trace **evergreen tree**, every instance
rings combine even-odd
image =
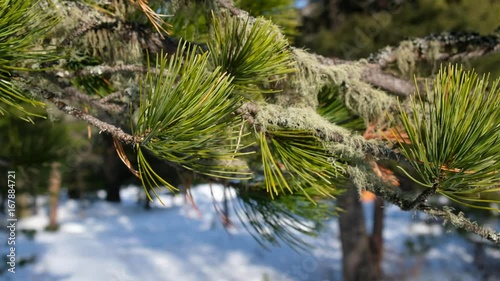
[[[280,240],[299,246],[304,246],[294,234],[300,232],[314,235],[324,219],[341,211],[334,198],[350,193],[359,194],[367,190],[406,211],[414,210],[441,218],[455,226],[477,234],[493,243],[500,244],[500,234],[477,224],[450,208],[441,208],[429,199],[438,194],[465,205],[497,212],[500,176],[500,96],[497,78],[492,82],[456,65],[447,65],[446,61],[488,54],[499,50],[500,40],[497,34],[487,36],[444,34],[407,40],[372,55],[368,60],[348,61],[330,59],[290,46],[281,28],[267,18],[253,16],[226,0],[176,1],[117,0],[109,1],[38,1],[5,0],[0,3],[0,97],[2,108],[16,107],[24,113],[22,117],[31,120],[37,115],[21,104],[27,101],[37,106],[53,105],[63,112],[82,120],[113,137],[116,151],[132,174],[139,178],[151,199],[163,186],[175,192],[178,188],[160,175],[146,155],[151,154],[173,166],[189,179],[195,175],[203,181],[218,182],[236,188],[244,210],[259,238],[276,244]],[[408,81],[418,60],[444,65],[425,85]],[[411,178],[418,189],[405,192],[385,174],[379,172],[384,168]],[[348,279],[359,280],[373,277],[373,268]],[[191,41],[172,37],[169,33],[184,35]],[[368,140],[362,136],[374,131],[375,138]],[[134,150],[133,158],[124,151],[127,147]],[[294,29],[293,23],[283,29]]]

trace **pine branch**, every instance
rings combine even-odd
[[[233,1],[229,0],[218,0],[220,6],[226,9],[231,12],[232,15],[239,16],[248,17],[249,15],[249,13],[243,10],[239,9],[234,6]]]
[[[72,78],[84,76],[99,76],[105,74],[112,74],[120,72],[133,72],[144,73],[149,72],[147,67],[140,65],[117,65],[113,66],[105,65],[99,65],[97,66],[91,66],[80,69],[73,72],[66,70],[57,72],[56,75],[61,78]],[[157,73],[156,69],[153,68],[149,69],[150,73]]]
[[[86,122],[91,125],[97,128],[102,132],[107,132],[119,140],[127,144],[135,145],[136,144],[142,142],[142,137],[135,136],[125,133],[122,129],[115,126],[111,124],[105,122],[76,108],[66,104],[65,102],[58,98],[56,93],[51,92],[47,90],[35,87],[31,90],[45,99],[49,101],[53,104],[60,110],[67,114],[75,117]]]
[[[378,64],[380,67],[384,68],[398,60],[398,51],[404,48],[412,54],[415,60],[440,61],[451,61],[475,58],[500,51],[500,34],[482,35],[475,33],[463,33],[443,33],[436,35],[432,35],[421,38],[415,38],[404,41],[395,47],[388,47],[381,50],[370,56],[368,60],[372,63]]]
[[[179,39],[168,36],[168,34],[163,34],[156,32],[152,32],[146,25],[137,23],[131,24],[130,22],[122,21],[117,18],[110,18],[106,15],[104,15],[102,20],[83,25],[74,30],[63,42],[67,45],[66,40],[70,42],[84,35],[90,31],[106,30],[113,33],[120,32],[121,36],[125,41],[130,39],[136,37],[143,50],[147,50],[151,54],[156,54],[162,52],[175,53],[179,42]],[[206,49],[206,46],[201,45],[202,49]],[[81,8],[83,11],[85,8]]]
[[[108,103],[113,100],[118,99],[119,99],[127,93],[127,89],[124,90],[126,91],[120,91],[109,94],[104,97],[100,99],[99,100],[100,103]]]
[[[375,64],[368,64],[366,68],[362,74],[362,80],[374,86],[395,94],[402,97],[407,97],[415,92],[415,85],[409,81],[405,79],[400,78],[390,74],[384,73],[382,69],[379,65]]]
[[[265,130],[270,127],[308,131],[313,134],[325,143],[330,144],[340,150],[345,149],[341,153],[346,157],[350,157],[363,160],[366,154],[379,158],[395,160],[400,162],[404,161],[404,157],[381,142],[372,140],[368,141],[361,136],[355,135],[346,129],[331,123],[319,116],[314,110],[310,110],[303,108],[285,108],[280,106],[269,104],[258,105],[254,103],[250,102],[243,105],[237,112],[250,124],[261,130]]]
[[[365,173],[370,184],[362,187],[381,198],[405,211],[421,211],[431,216],[443,219],[445,223],[448,222],[457,227],[478,235],[496,244],[500,244],[500,233],[490,228],[480,226],[475,222],[465,217],[463,213],[454,214],[452,208],[446,207],[441,209],[427,205],[425,202],[424,198],[427,199],[432,191],[426,190],[415,199],[411,200],[406,199],[399,193],[397,187],[388,187],[386,183],[376,176]],[[412,209],[407,207],[412,206]]]
[[[469,59],[482,56],[500,51],[500,35],[496,34],[486,35],[480,35],[476,33],[443,33],[438,35],[433,35],[422,38],[417,38],[409,40],[411,48],[409,49],[413,54],[415,60],[442,61],[452,61]],[[403,97],[409,96],[415,92],[414,82],[382,72],[389,64],[394,63],[398,60],[399,52],[400,48],[408,48],[408,41],[404,41],[398,47],[387,47],[372,55],[367,60],[371,63],[366,64],[361,76],[361,81]],[[356,63],[354,61],[349,61],[333,58],[329,58],[315,54],[311,54],[320,65],[331,66]],[[237,16],[248,15],[245,11],[236,8],[225,0],[219,0],[221,6],[229,10],[232,14]]]
[[[100,22],[96,20],[89,21],[91,22],[81,24],[81,25],[70,33],[60,44],[61,47],[66,47],[77,38],[78,38],[84,35],[89,31],[94,29],[103,24],[103,23]]]
[[[169,34],[169,33],[163,26],[165,25],[170,26],[164,22],[163,17],[167,17],[170,15],[165,15],[159,14],[149,7],[148,2],[148,0],[130,0],[130,1],[138,6],[144,13],[148,18],[153,26],[157,31],[161,38],[163,38],[162,32],[163,33]]]
[[[380,65],[376,63],[368,63],[363,65],[363,69],[361,72],[360,80],[371,85],[402,97],[406,97],[412,94],[415,90],[414,83],[405,79],[385,73]],[[317,54],[311,53],[309,55],[313,58],[316,63],[325,66],[337,66],[357,63],[355,61],[342,60],[337,58],[329,58]],[[295,51],[298,51],[298,49],[291,48]]]
[[[465,217],[463,213],[454,214],[451,209],[446,207],[441,210],[436,208],[430,208],[423,206],[416,209],[422,211],[429,215],[443,219],[445,223],[449,222],[456,227],[463,229],[469,232],[474,233],[496,244],[500,244],[500,233],[495,231],[490,228],[480,226],[475,222]]]
[[[314,108],[289,108],[270,104],[257,106],[253,103],[247,103],[240,110],[244,119],[261,133],[273,128],[307,131],[325,144],[325,149],[335,155],[343,155],[354,164],[362,165],[366,155],[372,155],[378,158],[395,160],[400,163],[406,160],[382,142],[368,141],[341,127],[326,121],[317,114]],[[413,90],[406,80],[384,74],[382,68],[396,61],[398,57],[396,48],[389,48],[371,58],[371,64],[357,61],[345,61],[327,58],[309,53],[307,59],[314,57],[310,62],[311,69],[326,66],[352,66],[336,72],[329,69],[323,73],[331,74],[321,86],[327,84],[346,85],[357,93],[348,97],[352,100],[364,100],[365,104],[358,106],[356,113],[364,114],[367,120],[374,116],[379,117],[393,109],[395,99],[387,97],[388,102],[378,104],[373,101],[386,94],[376,90],[372,85],[403,96],[411,94]],[[155,106],[164,104],[165,114],[156,113],[155,118],[145,118],[146,114],[153,115],[153,111],[146,102],[143,107],[144,126],[137,136],[130,135],[113,125],[109,124],[66,104],[54,93],[37,88],[33,89],[65,113],[87,122],[93,126],[109,133],[124,143],[131,144],[143,143],[143,136],[149,136],[151,127],[158,128],[165,120],[164,115],[177,112],[171,108],[182,103],[175,100],[170,104],[166,103],[164,93],[186,93],[183,88],[172,91],[177,82],[172,79],[172,83],[166,84],[161,92],[153,83],[151,89],[158,91],[151,103]],[[433,40],[412,42],[415,59],[448,59],[467,58],[498,51],[498,36],[491,42],[478,37],[453,40],[453,37],[437,36]],[[481,227],[460,215],[456,215],[448,210],[439,210],[425,205],[426,193],[412,202],[401,198],[394,190],[379,187],[375,184],[366,188],[403,209],[415,209],[447,220],[456,226],[478,234],[495,243],[499,243],[499,234]],[[132,31],[142,40],[138,40],[143,48],[155,54],[169,45],[159,34],[153,33],[142,26],[127,26],[128,31]],[[159,148],[158,142],[149,142],[151,149],[154,145],[169,160],[179,150],[173,149],[172,156],[164,152],[171,147],[171,131],[187,133],[182,127],[174,127],[181,123],[185,126],[186,122],[177,122],[181,118],[171,118],[170,126],[161,127],[153,133],[159,136],[154,141],[162,141],[164,146]],[[72,73],[65,73],[60,77],[69,78],[80,76],[97,75],[122,71],[135,72],[145,72],[142,66],[98,66],[86,68]],[[247,12],[236,8],[229,0],[218,0],[220,5],[234,15],[254,23],[255,19],[250,17]],[[214,117],[194,109],[195,113],[189,116],[198,123],[207,121],[200,119]],[[210,101],[208,93],[214,93],[211,89],[203,94],[194,95],[192,90],[193,98],[202,97],[200,104]],[[186,88],[199,90],[199,87],[191,86],[192,82],[186,82]],[[220,116],[225,117],[235,109],[231,107]],[[222,137],[218,134],[208,134],[207,143],[214,136]],[[195,139],[189,135],[177,142],[183,144],[183,139]],[[199,139],[199,132],[188,132]],[[201,149],[194,147],[189,153],[197,152]],[[149,166],[144,165],[143,172],[149,172]],[[449,51],[454,46],[466,47]],[[70,87],[64,90],[75,94]],[[213,104],[209,104],[207,108],[214,109]],[[84,28],[75,34],[86,32]],[[207,159],[211,159],[212,155],[204,155]],[[318,93],[311,90],[311,96]],[[223,101],[230,100],[224,95]],[[77,94],[81,100],[87,99]],[[181,100],[187,104],[189,99]],[[365,113],[371,110],[376,113]],[[203,70],[206,67],[196,67]],[[292,53],[296,50],[289,48]],[[362,172],[369,174],[368,170]],[[183,97],[179,94],[174,96]]]
[[[409,202],[405,202],[405,204],[402,204],[401,209],[405,211],[409,211],[414,209],[420,206],[425,204],[429,198],[431,196],[436,193],[437,189],[437,184],[433,184],[435,185],[431,188],[426,189],[418,196],[413,201]]]
[[[487,191],[496,191],[491,187],[499,182],[498,171],[500,167],[500,148],[498,144],[500,134],[498,130],[500,113],[498,109],[500,102],[499,78],[490,84],[486,77],[478,78],[477,74],[472,71],[465,71],[459,67],[450,66],[440,70],[434,82],[433,90],[426,93],[428,97],[433,103],[429,104],[419,97],[412,99],[410,112],[425,112],[425,114],[414,114],[410,116],[404,111],[399,117],[409,142],[404,144],[400,142],[402,153],[416,171],[420,178],[414,181],[428,188],[433,189],[455,201],[470,206],[484,209],[499,210],[489,205],[495,201],[482,198],[471,198],[472,195]],[[398,139],[402,139],[401,134]]]
[[[23,66],[23,62],[28,61],[51,61],[56,60],[57,56],[53,51],[44,50],[38,46],[40,41],[48,34],[50,29],[56,24],[56,19],[52,14],[40,8],[36,1],[24,0],[26,1],[4,1],[0,2],[0,104],[0,115],[3,115],[7,110],[5,107],[15,108],[22,113],[21,118],[32,122],[31,117],[41,117],[31,112],[22,106],[26,103],[36,106],[43,106],[43,104],[27,96],[11,83],[14,76],[13,71],[30,71],[32,67]]]
[[[114,97],[107,98],[108,96],[99,100],[97,100],[73,87],[67,87],[63,89],[64,93],[68,94],[72,98],[77,100],[80,102],[92,104],[94,106],[111,114],[116,114],[122,112],[123,108],[115,104],[109,104],[108,101]]]
[[[361,76],[360,80],[371,85],[403,97],[407,97],[413,93],[415,89],[413,82],[384,73],[381,68],[383,66],[380,61],[376,63],[366,64]],[[357,61],[350,61],[333,58],[329,58],[316,54],[311,53],[310,55],[314,58],[317,63],[327,66],[332,66],[344,64],[352,64]],[[241,17],[250,17],[246,11],[237,8],[228,0],[218,0],[220,6],[230,11],[233,15]],[[292,53],[297,49],[291,47]]]

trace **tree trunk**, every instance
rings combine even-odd
[[[389,1],[387,0],[377,0],[377,10],[388,10],[389,8]]]
[[[383,257],[383,239],[384,217],[384,201],[381,197],[377,197],[374,202],[373,225],[372,233],[370,237],[370,247],[372,255],[373,263],[376,272],[379,279],[382,275],[382,271],[381,264]]]
[[[119,158],[115,149],[112,138],[109,136],[103,136],[104,140],[105,147],[104,160],[104,172],[106,181],[106,201],[113,202],[121,202],[120,193],[120,186],[122,182],[122,172],[125,167]]]
[[[51,169],[49,181],[50,204],[49,225],[47,226],[47,230],[56,230],[58,227],[57,217],[57,213],[59,201],[59,196],[61,184],[61,178],[60,163],[54,161],[51,165]]]
[[[366,229],[362,206],[356,188],[351,187],[345,192],[339,196],[338,201],[339,206],[344,210],[339,217],[339,222],[343,255],[343,281],[374,281],[379,279],[370,247],[370,242]]]
[[[4,197],[3,192],[0,192],[0,214],[6,214],[5,202],[5,198]]]
[[[31,211],[32,215],[37,215],[38,213],[38,184],[31,184],[30,187],[31,191],[30,191],[33,198],[33,200],[31,203]],[[39,172],[35,170],[34,169],[33,173],[36,173],[36,177],[39,177]]]
[[[324,5],[325,9],[324,14],[324,18],[325,24],[328,29],[332,31],[336,29],[338,27],[340,10],[339,9],[339,0],[326,0],[328,1],[324,1]]]

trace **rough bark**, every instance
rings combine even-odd
[[[51,169],[49,181],[50,203],[49,225],[47,227],[48,230],[56,230],[58,227],[57,215],[59,200],[59,196],[62,178],[60,168],[61,164],[57,162],[53,162],[51,165]]]
[[[384,199],[377,197],[374,202],[373,217],[373,224],[372,233],[370,237],[370,247],[372,255],[373,265],[375,268],[376,273],[379,278],[381,278],[383,273],[381,267],[381,263],[383,259],[383,240],[384,218]]]
[[[4,214],[6,213],[5,202],[5,198],[3,194],[3,193],[0,192],[0,214]]]
[[[130,135],[126,133],[120,128],[110,124],[102,121],[74,107],[68,105],[64,102],[54,96],[54,94],[47,91],[43,91],[43,96],[50,101],[60,110],[64,112],[69,115],[73,116],[88,123],[101,130],[107,132],[118,139],[125,143],[130,144],[134,144],[140,142],[142,138],[135,137]]]
[[[106,135],[104,138],[105,147],[104,160],[104,170],[106,187],[106,201],[113,202],[121,202],[120,193],[120,187],[122,183],[123,178],[128,171],[119,158],[115,150],[113,143],[112,138]]]
[[[343,256],[343,281],[354,281],[379,280],[377,273],[377,269],[373,261],[369,238],[366,229],[362,206],[358,196],[356,188],[351,187],[338,198],[338,204],[344,211],[339,218],[339,223],[341,235],[341,240]]]

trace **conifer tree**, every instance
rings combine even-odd
[[[159,189],[167,188],[175,192],[177,188],[162,177],[145,155],[151,154],[186,174],[235,188],[241,200],[241,208],[262,241],[282,241],[302,247],[296,232],[313,234],[324,219],[339,212],[335,199],[346,190],[369,191],[406,211],[418,211],[437,217],[495,243],[500,243],[500,234],[491,229],[481,226],[449,207],[441,208],[430,199],[438,194],[460,204],[497,212],[500,177],[500,106],[499,80],[481,76],[449,62],[499,51],[499,34],[457,36],[447,34],[407,40],[394,47],[388,47],[364,60],[348,61],[329,59],[290,45],[283,30],[269,18],[255,17],[226,0],[180,1],[115,0],[69,1],[59,0],[39,1],[4,0],[0,2],[0,108],[15,107],[24,113],[20,117],[36,122],[36,115],[22,107],[23,101],[38,106],[53,106],[114,137],[117,152],[131,172],[141,180],[151,199]],[[441,69],[424,84],[408,81],[407,76],[418,59],[442,63]],[[379,172],[381,165],[395,172],[399,170],[419,186],[418,194],[403,192]],[[362,136],[368,127],[376,137],[368,140]],[[133,148],[134,157],[126,156],[125,148]],[[402,75],[395,75],[391,69],[399,69]]]

